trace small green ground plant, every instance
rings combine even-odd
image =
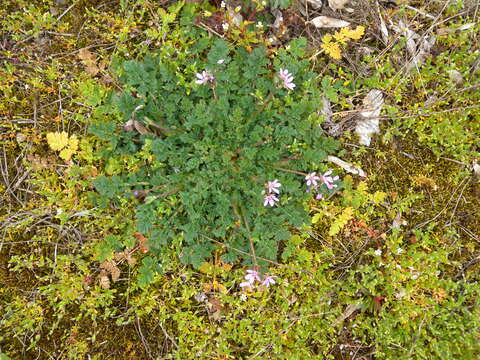
[[[301,39],[292,42],[288,48],[268,57],[266,49],[260,46],[249,53],[243,48],[233,49],[223,40],[212,41],[205,33],[191,29],[189,33],[200,38],[186,50],[162,49],[162,54],[148,56],[142,62],[130,61],[122,63],[119,69],[123,91],[110,93],[103,108],[106,113],[116,116],[117,120],[95,122],[89,129],[108,144],[101,151],[109,172],[97,178],[94,183],[100,197],[95,198],[96,203],[103,206],[128,199],[137,203],[136,229],[149,239],[149,245],[153,255],[161,255],[181,233],[184,246],[180,259],[184,263],[199,266],[210,257],[216,246],[209,238],[221,239],[228,249],[221,259],[228,262],[237,261],[239,251],[252,254],[254,266],[257,258],[276,259],[279,242],[289,238],[288,225],[297,227],[308,221],[304,202],[314,194],[320,197],[335,186],[327,182],[338,178],[312,175],[312,170],[322,169],[321,163],[336,147],[336,143],[324,136],[320,127],[321,120],[317,113],[320,94],[315,74],[309,71],[307,61],[303,59],[306,42]],[[252,264],[252,257],[246,257],[246,264]]]

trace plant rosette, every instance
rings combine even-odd
[[[243,48],[232,50],[224,40],[215,40],[210,47],[193,47],[181,63],[174,57],[148,56],[142,62],[130,61],[123,62],[120,78],[124,91],[108,95],[110,113],[121,114],[123,127],[117,122],[97,122],[90,127],[92,132],[110,143],[101,150],[106,161],[132,161],[137,165],[124,169],[117,167],[111,176],[101,176],[93,181],[102,201],[118,202],[120,198],[137,199],[136,227],[148,238],[152,254],[162,254],[162,249],[182,233],[183,250],[180,257],[182,262],[198,266],[209,257],[216,247],[210,238],[216,238],[227,247],[222,261],[235,262],[240,252],[251,253],[253,243],[257,257],[276,260],[279,242],[289,238],[289,226],[296,227],[308,222],[306,203],[314,189],[317,198],[333,189],[338,178],[327,173],[305,187],[312,170],[322,169],[321,162],[338,147],[336,142],[324,136],[320,127],[321,119],[318,115],[321,93],[307,60],[303,59],[306,45],[305,39],[298,39],[272,57],[263,46],[249,52]],[[251,257],[247,257],[244,264],[253,265]]]

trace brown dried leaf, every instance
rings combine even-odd
[[[104,289],[109,289],[110,287],[110,281],[108,277],[108,275],[106,271],[102,271],[99,275],[98,277],[99,281],[99,285]]]
[[[126,259],[125,252],[124,250],[124,252],[116,253],[114,255],[114,259],[116,262],[120,262]],[[127,252],[128,254],[128,251]]]
[[[220,311],[224,310],[224,307],[218,299],[214,297],[210,297],[208,300],[208,301],[212,306],[212,308],[216,311]]]
[[[134,235],[138,242],[138,244],[139,248],[142,253],[146,253],[150,250],[147,244],[148,240],[144,235],[138,232],[135,232]]]
[[[31,154],[27,154],[27,159],[34,171],[38,171],[44,169],[50,168],[51,166],[49,160],[45,158],[43,158],[38,155]]]
[[[209,297],[207,304],[206,302],[208,312],[210,319],[214,320],[215,321],[220,321],[222,316],[222,312],[226,309],[225,308],[218,299],[217,299],[213,297]]]
[[[155,134],[146,129],[139,121],[135,120],[134,119],[133,124],[135,128],[140,134],[144,135],[148,134],[155,135]]]
[[[114,256],[115,261],[118,263],[126,260],[129,265],[131,266],[135,264],[136,262],[136,260],[132,255],[129,250],[125,249],[124,251],[120,253],[116,253]]]
[[[112,260],[108,260],[106,261],[105,261],[100,264],[100,268],[104,269],[107,273],[111,275],[113,281],[117,281],[120,276],[121,272],[119,268],[117,267],[116,263]]]
[[[126,257],[127,262],[129,266],[132,266],[136,264],[136,258],[132,257],[131,253],[128,253],[128,255]]]
[[[100,71],[100,70],[96,63],[96,59],[95,55],[90,52],[87,48],[83,48],[79,50],[78,55],[79,58],[85,67],[87,73],[91,75],[92,76],[96,76]]]

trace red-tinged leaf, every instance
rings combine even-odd
[[[375,312],[379,312],[381,309],[382,303],[385,299],[385,297],[380,296],[377,296],[373,297],[374,310]]]

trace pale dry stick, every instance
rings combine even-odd
[[[139,334],[141,338],[141,340],[148,355],[150,359],[154,359],[154,358],[151,353],[148,345],[146,341],[140,326],[139,317],[136,318],[137,322],[137,327]]]
[[[462,267],[457,273],[455,277],[456,280],[458,280],[462,278],[462,274],[464,276],[465,271],[470,267],[480,262],[480,257],[476,257],[476,258],[471,260],[463,266]]]
[[[402,36],[401,34],[397,34],[396,38],[389,44],[388,43],[387,47],[374,58],[373,61],[375,63],[382,57],[392,48],[394,47],[394,46],[399,40]],[[415,15],[412,20],[413,22],[417,17],[417,15]],[[430,3],[434,1],[430,0],[429,0],[427,4],[426,5],[430,4]],[[398,75],[397,73],[394,78]],[[410,38],[406,39],[409,40]]]
[[[64,33],[60,33],[52,31],[47,31],[44,33],[50,34],[48,35],[60,36],[67,37],[71,37],[75,36],[74,34]]]
[[[418,339],[419,339],[421,330],[425,322],[426,315],[425,314],[420,324],[416,334],[413,340],[409,351],[408,356],[410,358],[414,349],[414,346]]]
[[[52,25],[56,24],[57,23],[74,7],[80,0],[77,0],[64,11],[55,21]],[[13,47],[13,49],[16,49],[18,45],[19,45],[30,40],[36,36],[37,34],[36,35],[35,33],[31,35],[26,37],[26,38],[17,42]]]
[[[435,17],[434,16],[416,8],[409,5],[404,5],[405,7],[406,8],[415,12],[419,13],[421,15],[431,19],[435,19]]]
[[[78,0],[76,1],[65,10],[56,20],[56,22],[60,21],[75,5],[80,1]]]
[[[335,312],[333,311],[328,311],[328,312],[313,314],[308,315],[292,319],[290,324],[278,334],[282,335],[288,332],[292,326],[296,324],[298,321],[306,318],[322,316],[326,315],[327,314]],[[262,347],[257,353],[253,355],[250,359],[253,359],[259,356],[270,348],[272,347],[272,343],[269,343]]]
[[[288,269],[295,271],[300,272],[313,276],[314,275],[310,272],[306,270],[294,268],[265,258],[257,256],[257,259],[282,267]],[[224,246],[237,252],[243,255],[246,255],[251,257],[253,256],[249,253],[245,251],[236,248],[232,246],[221,242],[202,234],[201,236],[202,236],[211,241],[220,245]]]
[[[419,109],[425,109],[429,107],[432,107],[434,104],[439,102],[445,100],[447,96],[451,91],[455,89],[456,94],[463,92],[480,87],[480,84],[477,84],[469,86],[464,88],[458,89],[456,89],[456,85],[455,84],[450,87],[450,88],[446,90],[444,94],[438,98],[435,102],[427,106],[425,105]],[[467,72],[473,75],[474,73],[475,64],[473,64]]]
[[[420,81],[421,86],[423,89],[423,90],[425,97],[428,93],[425,87],[424,80],[419,68],[418,63],[417,61],[414,61],[415,68],[418,74]],[[419,52],[416,53],[419,54]],[[412,59],[413,61],[413,58]]]
[[[467,110],[467,109],[480,108],[480,105],[472,105],[470,106],[460,107],[448,109],[446,110],[436,111],[424,113],[415,114],[398,116],[379,116],[378,119],[383,120],[395,119],[414,118],[412,117],[428,116],[438,114],[447,113],[451,112]]]
[[[224,39],[224,35],[222,35],[217,32],[206,25],[202,23],[197,23],[199,24],[193,24],[207,31],[208,32],[210,32],[219,37],[223,39]]]
[[[462,162],[457,160],[444,157],[440,157],[440,159],[442,159],[456,163],[465,167],[468,167],[468,165]]]
[[[450,1],[446,1],[443,7],[439,13],[434,20],[432,25],[419,37],[424,40],[426,34],[432,30],[435,26],[437,26],[443,22],[437,22],[443,12],[448,4],[450,3]],[[385,54],[386,54],[388,50],[394,46],[402,36],[401,34],[398,34],[395,40],[384,49],[373,61],[375,63]],[[408,63],[405,63],[395,75],[393,76],[392,81],[398,77],[406,68]],[[420,49],[418,49],[416,53],[412,58],[412,59],[419,54]],[[408,39],[407,37],[407,41],[411,39],[413,37],[413,33]],[[411,20],[415,20],[416,16]],[[400,87],[400,82],[397,86],[397,89],[399,85]],[[433,1],[429,1],[429,3],[431,2]],[[408,78],[407,76],[406,79]]]
[[[38,122],[38,108],[37,110],[38,105],[37,100],[37,96],[35,96],[33,100],[33,112],[34,128],[37,128]]]
[[[178,349],[179,347],[175,340],[168,334],[164,328],[162,323],[159,323],[160,327],[162,330],[162,331],[166,337],[167,338],[171,341],[174,346]]]
[[[456,111],[461,111],[470,109],[479,108],[480,105],[472,105],[469,106],[453,108],[446,110],[442,110],[423,113],[419,113],[415,114],[411,111],[412,115],[408,115],[390,116],[388,115],[376,117],[380,120],[398,119],[415,117],[422,116],[427,116],[444,113]],[[333,113],[332,116],[338,115],[342,115],[361,112],[362,111],[368,111],[371,109],[356,109],[354,110],[349,110],[337,112]],[[468,88],[475,88],[479,86],[473,86]]]
[[[463,187],[459,196],[450,218],[449,221],[451,223],[457,209],[461,198],[462,197],[464,192],[466,188],[469,184],[471,180],[471,178],[470,177]]]
[[[257,259],[251,234],[250,228],[247,220],[244,214],[242,214],[243,221],[247,230],[250,249],[252,254],[252,258],[254,263],[255,271],[258,271],[259,267],[258,266]]]
[[[479,240],[480,242],[480,238],[478,237],[468,229],[462,226],[460,226],[458,227],[462,230],[469,236],[474,240],[478,242]]]
[[[32,171],[29,169],[26,171],[25,171],[23,175],[19,177],[19,178],[13,186],[12,189],[14,191],[19,187],[29,174]]]
[[[108,50],[114,47],[114,43],[103,43],[99,44],[96,44],[90,45],[80,49],[77,49],[67,53],[61,52],[63,53],[56,53],[51,55],[47,58],[52,59],[58,57],[57,60],[60,60],[66,58],[75,54],[79,52],[83,49],[89,49],[101,47],[105,47],[105,50]]]
[[[468,179],[468,177],[463,179],[462,180],[460,184],[455,190],[450,197],[445,206],[440,212],[431,219],[424,222],[416,226],[415,225],[415,229],[418,229],[423,227],[431,222],[435,220],[442,214],[446,211],[451,201],[455,195],[457,191],[466,179]]]
[[[61,83],[60,81],[58,88],[58,94],[59,102],[58,113],[57,113],[60,118],[62,122],[62,130],[66,130],[64,128],[64,120],[63,111],[63,107],[61,99]]]
[[[21,205],[23,205],[22,201],[18,198],[11,188],[11,185],[8,174],[8,161],[6,157],[5,145],[3,148],[4,165],[0,160],[0,170],[2,174],[3,179],[7,189],[5,190],[11,194],[14,199],[18,201]]]

